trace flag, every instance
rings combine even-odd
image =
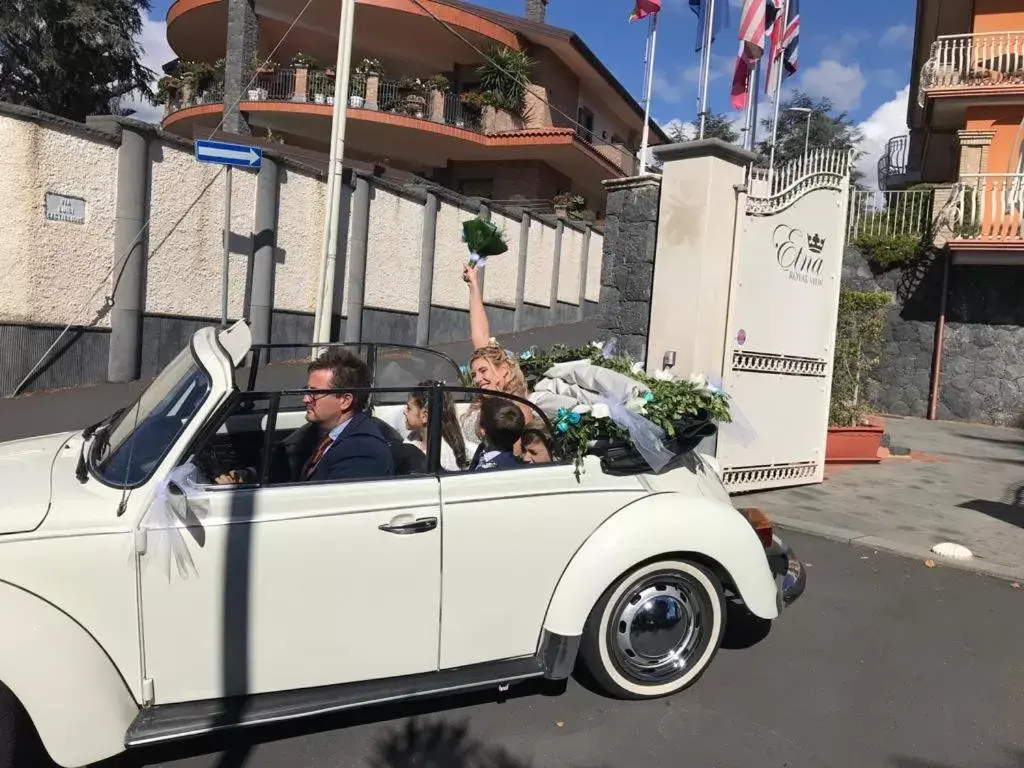
[[[772,79],[776,74],[776,64],[782,62],[783,68],[780,75],[783,81],[797,72],[800,19],[799,12],[799,0],[789,0],[786,16],[788,21],[783,25],[781,15],[781,0],[768,0],[769,6],[768,15],[771,19],[769,71],[766,83],[766,90],[771,87]],[[772,10],[772,4],[779,6]]]
[[[789,6],[787,15],[788,20],[782,41],[784,70],[783,78],[796,74],[798,66],[798,55],[800,24],[799,0],[789,0]]]
[[[765,23],[765,29],[768,40],[768,64],[765,88],[767,93],[771,93],[776,62],[781,50],[784,32],[782,13],[783,0],[767,0]]]
[[[630,18],[630,22],[634,22],[642,19],[650,15],[658,13],[661,9],[661,0],[635,0],[635,5],[634,10]]]
[[[707,13],[711,0],[689,0],[690,8],[698,17],[697,37],[695,51],[702,51],[706,33]],[[714,6],[711,23],[711,42],[713,43],[715,38],[722,28],[729,25],[729,0],[714,0]]]
[[[749,81],[754,66],[764,53],[765,41],[766,3],[771,6],[775,0],[744,0],[739,30],[740,43],[731,92],[732,104],[735,109],[742,109],[746,107]]]

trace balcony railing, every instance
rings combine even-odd
[[[882,192],[857,190],[851,192],[850,207],[848,218],[848,240],[853,241],[860,237],[918,237],[933,230],[935,191],[930,189]]]
[[[898,136],[890,139],[878,162],[878,185],[883,191],[897,186],[915,182],[920,179],[920,171],[913,166],[910,156],[910,140],[908,136]]]
[[[1003,242],[1024,242],[1024,174],[964,174],[954,188],[951,201],[951,239],[958,239]]]
[[[504,110],[485,107],[481,110],[465,104],[459,94],[410,87],[406,82],[356,75],[351,78],[348,96],[348,107],[371,109],[449,125],[479,133],[492,134],[517,131],[526,128],[523,117]],[[322,71],[286,67],[259,73],[245,95],[247,101],[292,102],[333,105],[335,77]],[[629,176],[635,172],[636,159],[627,148],[596,142],[594,136],[584,131],[577,131],[577,135]],[[197,93],[184,93],[166,104],[165,116],[193,105],[223,102],[223,83],[218,83]]]
[[[933,43],[930,56],[923,68],[921,81],[923,90],[950,88],[972,88],[998,86],[1018,86],[1024,84],[1024,31],[1008,31],[1004,32],[941,36]]]

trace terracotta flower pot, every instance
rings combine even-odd
[[[884,432],[884,425],[878,424],[872,424],[863,426],[847,427],[830,427],[827,434],[825,463],[879,463],[881,459],[878,454]]]

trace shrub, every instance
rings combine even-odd
[[[860,425],[872,407],[863,400],[862,384],[878,363],[878,348],[882,339],[885,321],[892,299],[889,293],[843,291],[840,296],[833,369],[833,375],[829,419],[829,426],[846,427]]]
[[[869,261],[881,271],[887,271],[892,269],[909,265],[916,262],[927,247],[922,239],[915,235],[905,235],[899,236],[876,234],[861,234],[853,241],[853,245],[862,250]]]

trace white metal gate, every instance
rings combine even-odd
[[[732,400],[735,424],[721,426],[716,454],[729,490],[735,492],[822,482],[824,473],[824,458],[850,179],[851,153],[819,151],[777,169],[772,180],[752,172],[743,224],[734,244],[733,267],[729,298],[724,385]]]

